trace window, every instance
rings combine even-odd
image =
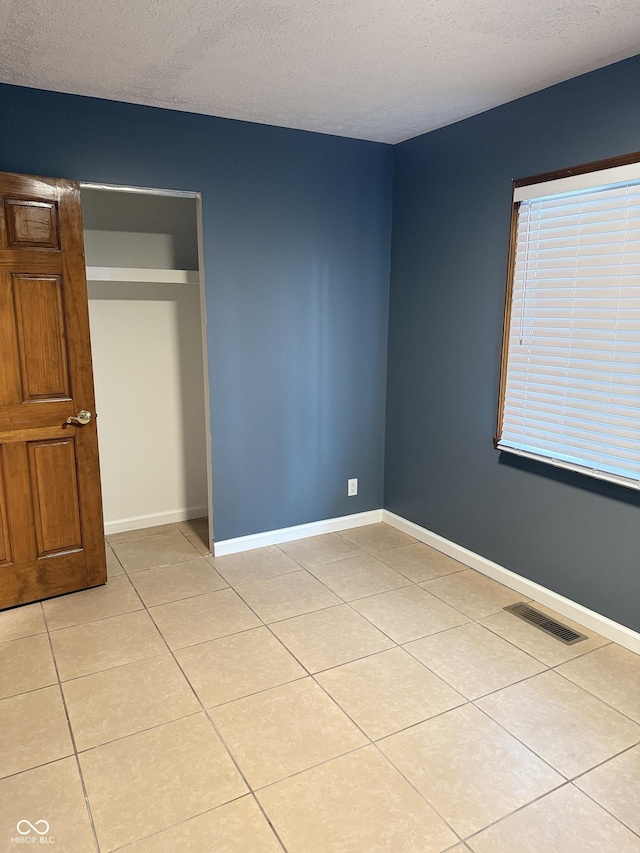
[[[514,182],[511,245],[503,343],[498,430],[494,444],[498,449],[538,459],[640,489],[640,154],[621,159]]]

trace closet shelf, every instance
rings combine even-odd
[[[86,266],[86,276],[88,281],[115,282],[137,282],[188,284],[196,284],[200,281],[198,271],[187,270],[131,268],[115,267],[106,267]]]

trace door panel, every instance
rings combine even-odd
[[[7,247],[24,247],[59,248],[57,206],[55,202],[47,202],[9,198],[5,197],[5,208],[7,239]]]
[[[76,458],[73,438],[28,443],[29,462],[37,545],[37,556],[41,557],[64,551],[79,550],[81,545],[80,513],[76,472]]]
[[[106,582],[106,570],[95,417],[84,427],[66,422],[82,408],[94,413],[94,401],[79,188],[75,182],[0,173],[0,450],[0,609]]]
[[[69,398],[69,385],[66,332],[63,313],[61,276],[34,276],[18,274],[12,276],[13,293],[15,307],[18,347],[21,361],[22,401]]]

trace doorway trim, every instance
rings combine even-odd
[[[214,533],[213,489],[212,454],[210,403],[210,390],[208,356],[207,315],[203,242],[204,238],[202,216],[202,193],[193,191],[185,191],[125,185],[80,181],[80,189],[113,191],[143,195],[150,195],[179,198],[190,198],[196,200],[196,219],[197,237],[201,327],[202,331],[205,420],[205,434],[207,477],[207,503],[209,534],[209,547],[213,553]]]

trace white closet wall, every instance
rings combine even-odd
[[[88,278],[99,275],[112,280],[88,280],[89,305],[105,525],[108,533],[207,515],[207,484],[202,331],[199,287],[196,276],[176,275],[183,283],[154,281],[154,268],[159,279],[167,279],[166,270],[197,270],[196,200],[83,189],[83,210]],[[146,281],[116,281],[120,273],[132,268]]]

